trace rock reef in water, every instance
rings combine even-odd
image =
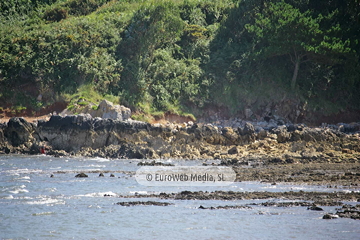
[[[89,113],[69,116],[52,116],[49,121],[39,121],[35,123],[30,123],[21,118],[11,118],[7,124],[0,124],[0,153],[22,153],[39,154],[40,147],[45,147],[45,153],[57,156],[76,155],[112,158],[156,159],[163,158],[206,159],[219,159],[222,165],[256,164],[256,162],[281,164],[305,161],[310,162],[315,160],[319,162],[346,161],[358,162],[360,158],[360,144],[359,136],[360,124],[345,124],[337,126],[324,126],[316,128],[307,127],[300,124],[290,124],[277,126],[256,124],[244,122],[236,127],[223,127],[210,124],[193,123],[175,124],[151,124],[130,119],[123,121],[93,117]]]
[[[175,205],[172,203],[164,202],[148,201],[133,201],[129,202],[117,202],[116,205],[124,206],[128,207],[133,206],[137,206],[141,205],[146,206],[152,205],[150,206],[164,206]]]
[[[77,178],[87,178],[88,176],[88,175],[84,173],[80,173],[75,176]]]

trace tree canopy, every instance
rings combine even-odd
[[[339,24],[331,25],[336,15],[337,10],[327,13],[327,15],[320,14],[314,14],[313,10],[309,9],[303,12],[299,9],[284,1],[269,2],[263,10],[255,15],[255,24],[246,24],[245,27],[250,33],[255,33],[254,42],[256,46],[255,54],[260,57],[267,58],[278,56],[288,55],[294,66],[293,76],[291,80],[291,88],[294,90],[301,63],[306,61],[325,62],[334,65],[339,62],[339,57],[343,54],[351,52],[350,43],[349,39],[344,40],[340,37],[341,29]]]
[[[18,106],[36,111],[66,94],[76,94],[84,84],[102,95],[112,95],[135,110],[157,112],[155,111],[182,110],[200,112],[203,106],[220,106],[228,109],[230,113],[236,115],[245,108],[264,109],[288,99],[299,102],[308,110],[328,113],[360,108],[360,68],[359,64],[360,8],[358,1],[324,0],[230,0],[223,1],[195,0],[172,1],[168,0],[39,0],[35,1],[19,0],[10,0],[0,4],[0,102],[2,106]],[[36,100],[39,94],[43,95],[42,103]]]

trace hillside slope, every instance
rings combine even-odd
[[[358,1],[322,0],[253,0],[241,1],[179,0],[175,1],[163,0],[144,1],[140,0],[40,0],[35,1],[11,0],[0,4],[0,111],[6,108],[35,115],[54,103],[63,101],[78,104],[95,101],[90,97],[79,94],[84,88],[103,97],[107,96],[131,108],[135,112],[158,114],[162,112],[191,113],[197,117],[227,118],[234,117],[261,120],[279,116],[294,122],[306,122],[315,123],[341,121],[355,121],[360,119],[360,88],[359,41],[360,7]]]

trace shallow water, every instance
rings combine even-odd
[[[48,156],[0,155],[0,239],[148,239],[303,239],[360,239],[360,220],[342,219],[322,220],[325,212],[336,212],[335,207],[323,207],[323,212],[309,211],[304,207],[293,207],[289,208],[254,206],[250,209],[227,209],[211,210],[197,209],[201,205],[206,207],[224,205],[242,205],[269,200],[243,200],[227,201],[211,200],[207,201],[189,200],[174,200],[123,198],[118,198],[119,195],[133,195],[137,193],[179,192],[184,190],[199,191],[229,190],[236,191],[335,191],[322,186],[315,186],[280,184],[274,185],[255,182],[241,182],[222,187],[165,187],[153,187],[138,185],[134,176],[139,160],[111,160],[99,158],[57,158]],[[139,206],[125,207],[114,204],[120,201],[138,201],[145,201],[149,200],[169,202],[175,204],[166,207],[156,206]],[[77,172],[104,171],[114,171],[115,177],[109,177],[110,173],[105,173],[103,178],[98,177],[99,173],[87,173],[89,178],[74,178]],[[202,161],[181,161],[167,160],[176,165],[201,165]],[[355,189],[337,189],[337,191],[350,191]],[[111,195],[104,198],[104,194]]]

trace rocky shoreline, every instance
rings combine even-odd
[[[350,205],[344,202],[360,202],[360,124],[323,125],[319,127],[308,127],[301,124],[290,124],[276,125],[272,122],[267,123],[256,123],[237,121],[230,126],[225,123],[215,123],[151,124],[132,120],[122,121],[98,118],[94,118],[87,114],[67,116],[52,116],[48,121],[42,120],[31,123],[22,118],[11,118],[7,124],[0,124],[0,154],[20,153],[25,154],[46,154],[58,157],[69,156],[99,157],[117,159],[142,159],[133,163],[139,166],[169,166],[173,165],[163,161],[167,159],[182,159],[186,161],[194,159],[201,159],[204,165],[232,167],[237,174],[236,181],[256,181],[270,184],[287,183],[322,185],[335,190],[331,192],[234,192],[230,191],[200,192],[185,191],[177,193],[167,193],[126,196],[117,196],[123,199],[136,198],[151,198],[174,201],[181,200],[243,200],[260,199],[269,201],[262,203],[239,205],[213,206],[202,206],[198,208],[206,210],[250,208],[254,205],[288,207],[305,207],[309,210],[321,211],[323,206],[340,206],[336,213],[324,213],[323,219],[344,218],[360,219],[360,204]],[[173,203],[142,201],[133,202],[123,201],[116,204],[122,206],[132,206],[145,205],[166,206]],[[89,175],[104,176],[104,172],[83,172],[84,177]],[[111,177],[116,177],[111,173],[120,172],[129,175],[134,174],[118,170],[105,172]],[[346,192],[337,189],[352,189]],[[53,172],[53,176],[64,172]],[[273,201],[278,198],[285,202]]]
[[[231,166],[237,174],[237,181],[256,181],[273,183],[280,182],[291,182],[326,185],[330,188],[345,186],[355,188],[360,186],[360,123],[331,125],[324,124],[320,127],[308,127],[302,124],[292,124],[276,125],[274,121],[266,122],[225,121],[212,124],[191,122],[180,124],[151,124],[130,119],[125,121],[99,118],[94,118],[87,114],[66,116],[52,116],[48,121],[42,120],[31,123],[22,118],[11,118],[7,124],[0,124],[0,154],[18,153],[25,154],[40,154],[41,152],[58,157],[65,156],[99,157],[117,159],[144,159],[139,165],[151,165],[164,166],[163,159],[182,159],[186,160],[203,159],[203,165]]]
[[[110,119],[94,118],[87,114],[64,116],[53,116],[47,121],[41,120],[31,124],[22,118],[11,118],[7,124],[0,124],[0,153],[14,153],[37,154],[41,152],[41,146],[49,155],[74,155],[123,159],[159,159],[164,158],[187,159],[220,159],[223,165],[291,164],[297,163],[322,162],[327,163],[360,162],[360,124],[344,124],[337,126],[307,127],[301,124],[278,125],[259,123],[255,125],[249,122],[244,122],[236,128],[218,126],[214,124],[196,123],[170,124],[151,124],[134,120],[120,121]]]

